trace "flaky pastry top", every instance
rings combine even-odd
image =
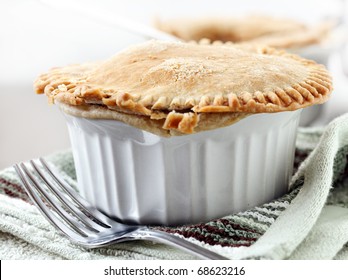
[[[37,78],[35,85],[36,92],[46,94],[51,102],[56,101],[69,107],[69,112],[78,115],[77,110],[85,117],[118,119],[127,123],[127,118],[137,118],[142,120],[140,124],[129,120],[131,124],[158,134],[187,134],[203,130],[229,125],[244,116],[255,113],[267,113],[294,110],[325,102],[328,98],[332,89],[331,78],[324,66],[292,54],[270,48],[247,45],[223,45],[154,41],[149,41],[142,44],[130,47],[105,61],[55,68]],[[150,129],[155,123],[156,131]]]

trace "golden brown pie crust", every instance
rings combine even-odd
[[[239,43],[244,42],[262,44],[277,48],[297,48],[319,43],[326,39],[333,27],[333,23],[328,21],[312,25],[307,25],[295,20],[287,18],[280,18],[264,15],[249,15],[241,17],[219,18],[214,17],[196,18],[185,18],[166,20],[165,21],[157,19],[155,25],[158,29],[176,36],[185,41],[199,41],[204,38],[214,41],[230,42]]]
[[[107,61],[56,68],[40,76],[35,83],[36,93],[46,93],[52,103],[56,101],[62,104],[64,110],[72,114],[86,117],[115,119],[161,135],[187,134],[228,125],[249,114],[268,112],[266,113],[294,110],[325,102],[329,97],[332,90],[331,78],[324,66],[292,54],[270,48],[247,45],[221,45],[152,41],[131,47],[117,54]]]

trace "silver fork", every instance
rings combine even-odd
[[[94,248],[106,246],[115,243],[136,240],[148,240],[173,246],[203,259],[227,259],[227,258],[193,243],[172,234],[150,228],[146,226],[134,225],[127,225],[114,220],[110,218],[92,206],[76,192],[74,190],[43,158],[39,158],[38,161],[31,160],[29,168],[23,163],[15,164],[14,167],[22,182],[24,188],[34,203],[51,224],[65,235],[73,242],[88,248]]]

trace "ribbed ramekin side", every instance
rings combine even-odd
[[[251,130],[243,133],[237,133],[240,128],[231,126],[229,131],[230,137],[226,138],[223,137],[205,141],[205,165],[203,173],[205,184],[201,186],[202,192],[206,194],[204,203],[199,205],[205,205],[205,209],[200,210],[205,213],[205,219],[210,219],[237,212],[265,203],[282,195],[287,191],[288,183],[292,173],[296,134],[299,118],[299,112],[289,113],[274,116],[282,119],[270,124],[269,129],[258,128],[254,125]],[[260,127],[265,125],[260,123]],[[195,195],[192,199],[196,199]]]
[[[163,138],[111,121],[90,120],[67,116],[79,187],[83,196],[94,205],[112,217],[131,223],[172,225],[173,224],[202,222],[259,205],[285,193],[292,170],[294,145],[299,114],[287,113],[277,116],[265,116],[265,121],[261,121],[262,116],[254,116],[227,128],[182,137]]]
[[[75,120],[71,117],[66,116],[70,138],[71,146],[73,155],[79,191],[81,195],[94,205],[95,205],[95,199],[93,195],[93,188],[90,187],[93,183],[93,177],[91,172],[84,172],[87,170],[91,170],[91,161],[88,150],[86,148],[86,139],[85,135],[82,130],[77,129],[78,125]],[[85,186],[82,188],[79,186]]]

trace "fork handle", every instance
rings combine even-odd
[[[161,231],[152,229],[146,228],[140,228],[131,234],[133,238],[138,240],[140,239],[147,240],[155,242],[159,242],[163,244],[169,245],[187,252],[198,257],[202,259],[219,260],[225,260],[229,259],[225,257],[212,251],[177,236]]]

